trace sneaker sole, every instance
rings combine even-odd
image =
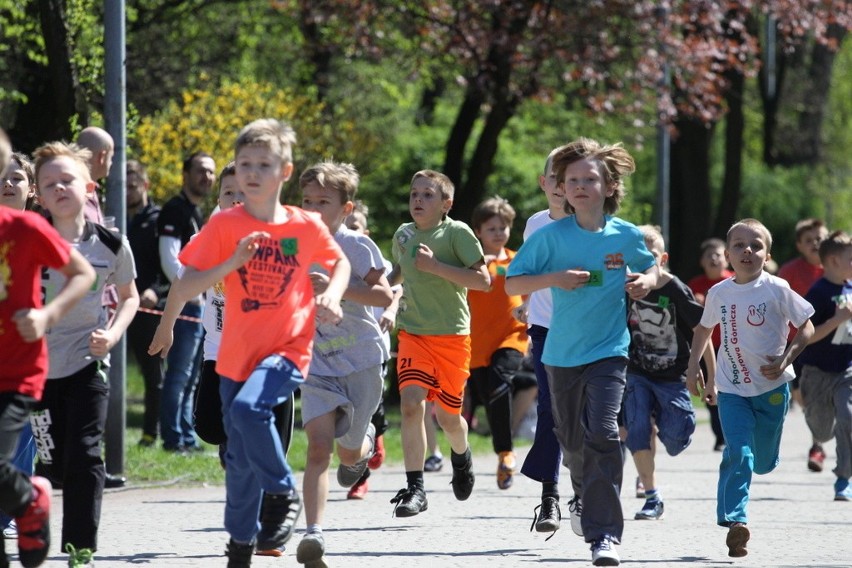
[[[836,495],[835,496],[834,501],[843,502],[847,502],[851,500],[850,496],[838,494]]]
[[[418,511],[407,509],[397,508],[394,513],[396,517],[404,518],[408,517],[412,517],[422,512],[425,512],[428,508],[428,502],[424,501],[422,508]]]
[[[747,527],[743,526],[730,527],[726,540],[726,544],[729,549],[728,555],[731,557],[745,557],[748,553],[746,546],[750,537],[750,533]]]
[[[556,521],[552,520],[544,520],[536,523],[535,528],[536,532],[540,532],[544,533],[549,532],[554,532],[558,531],[560,527],[560,523]]]
[[[277,549],[261,550],[257,550],[254,555],[261,556],[276,557],[280,557],[284,555],[284,550],[279,548]]]
[[[808,469],[813,472],[818,473],[823,471],[823,465],[817,462],[813,461],[809,461],[807,465]]]
[[[594,566],[620,566],[620,560],[613,558],[600,558],[592,562]]]
[[[316,564],[320,562],[323,567],[325,564],[322,559],[324,554],[324,546],[318,540],[302,540],[297,548],[296,561],[302,564],[314,566],[319,568],[320,564]]]
[[[634,517],[634,520],[659,520],[663,519],[664,515],[665,514],[661,514],[657,516],[655,515],[644,515],[641,513],[636,513]]]

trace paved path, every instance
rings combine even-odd
[[[713,452],[708,424],[700,424],[693,445],[677,458],[663,456],[658,459],[659,479],[666,505],[666,518],[656,522],[631,520],[643,501],[633,497],[634,466],[627,464],[622,501],[626,519],[623,545],[618,548],[624,566],[637,567],[773,566],[780,567],[852,566],[852,502],[833,502],[833,475],[828,470],[816,475],[805,467],[809,436],[800,410],[788,415],[779,469],[767,476],[757,476],[752,490],[749,555],[742,559],[730,559],[724,544],[726,531],[714,525],[717,470],[720,454]],[[476,457],[477,486],[468,502],[454,501],[447,471],[426,475],[430,510],[410,519],[392,518],[389,500],[405,482],[402,467],[383,467],[371,477],[371,491],[365,501],[347,501],[344,490],[333,486],[325,526],[328,564],[333,567],[519,567],[537,565],[568,567],[591,566],[589,546],[571,532],[566,513],[562,529],[548,542],[545,534],[529,533],[533,507],[539,502],[540,486],[519,475],[512,489],[500,492],[495,484],[494,456]],[[131,488],[111,491],[105,496],[97,566],[225,567],[223,552],[227,536],[222,527],[223,487]],[[302,534],[296,534],[283,558],[254,557],[253,567],[296,566],[294,550]],[[47,566],[64,566],[64,559],[55,543]],[[834,442],[828,444],[830,470],[834,463]],[[569,497],[565,479],[562,501],[563,509]],[[54,535],[59,536],[58,514],[54,518]],[[57,494],[56,511],[60,511],[61,498]],[[304,515],[297,528],[304,529]]]

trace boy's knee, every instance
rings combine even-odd
[[[234,427],[239,429],[244,425],[260,421],[264,419],[265,413],[258,407],[246,401],[235,399],[231,405],[229,411],[231,421]]]

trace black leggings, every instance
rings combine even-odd
[[[484,404],[491,431],[493,448],[496,453],[513,450],[512,429],[512,401],[513,379],[521,368],[523,359],[523,354],[515,349],[503,348],[498,350],[492,355],[489,367],[472,368],[469,383],[476,398]]]

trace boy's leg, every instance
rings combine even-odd
[[[803,407],[806,423],[812,435],[814,442],[821,444],[826,442],[834,436],[836,412],[835,389],[837,373],[825,373],[815,366],[806,365],[801,369],[800,382],[800,391],[804,403]],[[822,463],[809,466],[816,471],[822,470]]]
[[[195,431],[202,440],[208,444],[217,445],[224,443],[226,439],[223,423],[221,398],[219,392],[220,377],[215,369],[216,361],[209,360],[203,362],[198,384],[195,395],[194,408],[194,414]]]
[[[144,382],[144,407],[141,445],[150,446],[154,444],[158,435],[160,410],[161,394],[165,371],[165,361],[158,355],[149,355],[147,351],[161,317],[152,314],[137,312],[127,330],[127,341],[139,366]]]
[[[658,406],[651,381],[645,377],[637,374],[628,374],[624,398],[624,426],[627,431],[625,444],[630,451],[645,495],[646,501],[642,509],[633,516],[637,520],[659,520],[663,514],[663,504],[658,491],[655,476],[655,452],[653,420]]]
[[[184,400],[188,383],[197,379],[192,373],[197,370],[195,365],[203,335],[203,326],[199,323],[178,318],[174,327],[174,344],[167,355],[167,365],[162,388],[160,408],[160,431],[163,441],[163,448],[172,451],[180,450],[183,442],[183,434],[186,405]],[[200,318],[204,307],[190,303],[182,310],[182,315]],[[191,410],[192,398],[189,402],[189,419],[191,419]]]
[[[520,472],[535,481],[553,483],[557,483],[559,479],[559,467],[562,459],[560,446],[554,431],[553,416],[551,402],[551,394],[548,381],[547,373],[541,360],[544,342],[548,332],[547,328],[533,325],[528,331],[532,344],[532,355],[535,374],[538,385],[537,420],[534,441],[528,452]],[[557,492],[554,496],[558,499],[559,496]]]
[[[308,441],[307,458],[303,480],[302,496],[304,505],[307,525],[321,525],[324,517],[325,505],[327,501],[329,488],[328,471],[334,444],[335,415],[336,410],[323,415],[312,418],[303,425]],[[304,404],[306,398],[303,392],[302,399]]]
[[[754,473],[765,474],[775,469],[779,461],[780,445],[784,422],[790,403],[790,387],[786,383],[777,388],[754,398],[753,404],[756,420],[754,434]]]
[[[32,499],[32,487],[28,477],[12,464],[11,460],[16,450],[24,425],[28,422],[29,413],[36,402],[30,397],[11,392],[0,393],[0,509],[12,517],[24,510]]]
[[[55,438],[61,436],[64,444],[63,493],[63,524],[61,550],[65,550],[67,544],[73,545],[76,550],[86,549],[97,550],[97,535],[101,512],[105,472],[101,446],[106,420],[109,396],[108,368],[95,363],[72,376],[58,380],[67,382],[62,399],[59,403],[65,407],[66,420],[62,423],[54,423],[51,428]]]
[[[717,524],[728,527],[735,523],[747,523],[747,508],[754,464],[754,451],[753,444],[755,429],[755,414],[752,405],[752,398],[721,392],[718,395],[719,414],[727,444],[722,454],[717,492]]]
[[[179,412],[180,416],[179,422],[181,434],[180,439],[180,446],[189,450],[201,450],[201,447],[196,437],[193,414],[194,408],[196,388],[200,377],[203,361],[203,345],[200,341],[192,366],[190,377],[186,384],[182,395]]]
[[[512,382],[515,375],[520,369],[523,361],[523,354],[516,349],[498,349],[492,356],[491,364],[488,368],[488,397],[484,399],[486,403],[486,409],[491,429],[494,449],[496,453],[513,451],[512,428]]]
[[[852,475],[852,368],[848,368],[837,380],[834,391],[834,401],[836,417],[835,436],[836,442],[837,466],[833,471],[838,478],[849,480]]]
[[[575,495],[582,497],[583,485],[583,444],[584,434],[582,424],[582,412],[585,405],[584,398],[584,385],[581,373],[583,368],[570,368],[546,366],[550,394],[555,436],[559,443],[564,465],[569,469],[572,486]]]
[[[402,444],[404,456],[404,464],[407,472],[422,471],[425,457],[426,436],[424,424],[426,389],[417,385],[410,385],[400,390],[401,430]]]

